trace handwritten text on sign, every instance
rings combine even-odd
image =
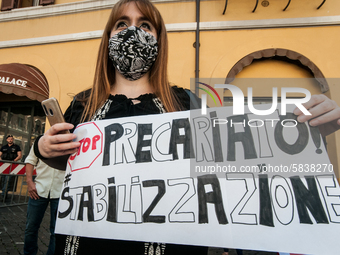
[[[285,116],[278,115],[259,119],[251,114],[232,116],[230,108],[211,108],[208,113],[211,119],[200,116],[200,111],[184,112],[92,122],[79,125],[76,130],[81,146],[78,152],[70,157],[58,210],[57,233],[103,238],[173,243],[249,249],[317,254],[337,254],[336,237],[339,230],[340,216],[340,189],[331,168],[319,134],[305,124],[294,124],[293,115],[289,113]],[[229,121],[223,125],[212,125],[215,118]]]

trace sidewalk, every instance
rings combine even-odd
[[[23,254],[24,240],[24,233],[25,229],[26,217],[27,205],[16,205],[1,207],[4,204],[0,204],[0,255],[19,255]],[[48,208],[45,213],[45,215],[39,231],[38,247],[39,247],[38,255],[45,255],[47,251],[49,240],[49,223],[50,213]],[[276,255],[276,253],[265,252],[251,251],[244,251],[243,255]],[[223,250],[219,248],[210,248],[208,254],[209,255],[222,255]],[[229,255],[236,255],[236,251],[231,249],[229,252]],[[98,253],[98,255],[105,255],[107,254],[102,254]]]
[[[27,205],[14,205],[12,206],[0,207],[0,255],[19,255],[23,254],[24,240],[24,234],[26,221],[26,217]],[[38,246],[39,248],[38,255],[42,255],[46,254],[47,250],[47,246],[49,241],[49,219],[50,215],[49,210],[47,210],[40,228],[39,233]]]

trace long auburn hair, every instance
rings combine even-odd
[[[106,100],[109,97],[111,89],[115,81],[115,69],[112,62],[109,58],[109,53],[108,45],[111,31],[119,18],[126,4],[130,2],[134,2],[141,13],[150,21],[157,31],[158,51],[158,57],[149,72],[149,82],[155,94],[162,102],[167,112],[171,112],[181,110],[181,105],[177,98],[172,91],[169,84],[167,71],[168,53],[168,43],[167,34],[164,22],[159,12],[153,4],[147,0],[122,0],[117,3],[113,7],[108,21],[105,28],[101,41],[98,54],[95,73],[93,86],[90,95],[86,96],[85,93],[80,93],[86,97],[82,100],[85,102],[85,109],[82,116],[82,121],[87,121],[94,115],[96,111]]]

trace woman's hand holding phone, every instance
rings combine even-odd
[[[51,158],[60,156],[69,155],[77,152],[78,148],[81,143],[72,141],[78,137],[72,133],[62,133],[62,131],[71,130],[74,126],[69,123],[57,123],[47,130],[43,136],[39,140],[38,145],[39,151],[42,156],[46,158]]]
[[[39,140],[38,142],[38,146],[40,154],[45,158],[52,158],[61,156],[68,155],[75,153],[80,145],[80,142],[72,142],[76,137],[76,135],[69,132],[69,130],[75,126],[69,123],[66,123],[59,105],[57,99],[52,97],[42,102],[42,106],[49,121],[51,126]]]

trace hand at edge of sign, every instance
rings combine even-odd
[[[38,143],[39,151],[42,156],[46,158],[50,158],[57,157],[72,154],[76,152],[81,143],[72,141],[72,140],[76,138],[76,135],[71,133],[65,134],[59,134],[63,131],[72,129],[74,126],[68,123],[59,123],[54,125],[49,129],[45,133],[40,139]]]
[[[340,128],[340,108],[335,101],[331,100],[326,96],[322,94],[317,95],[313,95],[309,101],[302,105],[313,115],[304,115],[301,110],[297,108],[294,110],[294,114],[298,116],[297,119],[300,122],[304,122],[309,121],[310,126],[318,126],[322,135],[322,136],[326,136],[334,132]]]

